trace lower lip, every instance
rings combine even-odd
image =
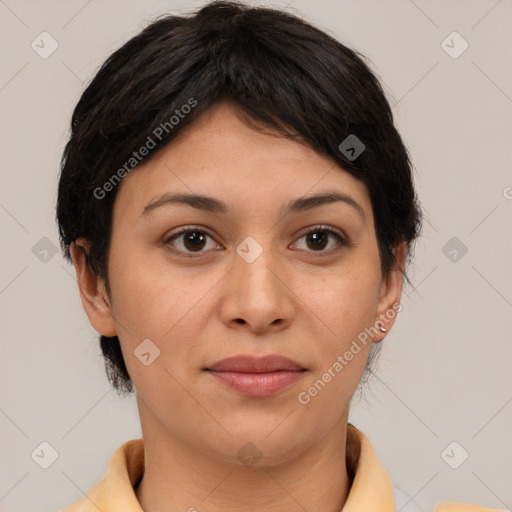
[[[278,371],[266,373],[256,373],[217,371],[208,371],[215,377],[231,388],[247,396],[256,397],[265,397],[273,395],[287,388],[297,381],[302,375],[304,371]]]

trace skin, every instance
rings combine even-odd
[[[170,510],[296,511],[301,506],[310,511],[341,511],[351,487],[344,462],[349,402],[361,378],[370,350],[370,341],[306,406],[297,401],[298,392],[305,391],[348,349],[359,333],[370,327],[399,301],[402,287],[401,269],[382,276],[370,198],[366,186],[326,157],[297,142],[251,126],[233,105],[222,101],[201,116],[166,147],[123,179],[115,201],[109,263],[110,297],[103,283],[85,264],[86,240],[80,239],[71,247],[83,306],[94,329],[105,336],[118,335],[126,365],[135,386],[145,448],[146,473],[135,494],[146,512]],[[242,354],[279,354],[299,362],[307,370],[292,387],[266,398],[247,397],[231,390],[203,369],[222,358]],[[168,204],[142,214],[146,205],[166,192],[201,193],[228,203],[229,214],[208,213],[186,205]],[[279,212],[290,200],[330,189],[349,196],[361,206],[364,218],[350,205],[339,201],[284,216]],[[343,246],[331,235],[322,246],[303,233],[319,223],[340,231],[348,243]],[[161,350],[160,356],[146,367],[133,353],[144,339],[150,339]],[[235,250],[248,235],[255,239],[264,252],[249,264]],[[197,248],[182,235],[170,243],[169,236],[186,226],[206,234],[204,243]],[[236,454],[249,441],[261,452],[261,459],[250,468]],[[399,268],[403,268],[406,247],[402,245],[395,251]],[[383,323],[389,332],[394,322],[394,315]],[[372,340],[376,344],[386,336],[379,331]]]

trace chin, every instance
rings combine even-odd
[[[224,438],[221,450],[232,461],[233,453],[237,454],[235,462],[247,465],[255,465],[272,467],[283,463],[295,457],[308,448],[313,442],[314,435],[308,436],[307,432],[301,431],[297,425],[289,425],[285,428],[278,428],[272,431],[267,424],[258,425],[253,423],[249,429],[246,424],[230,430],[234,437],[228,439]],[[221,445],[216,443],[212,448],[218,451]]]

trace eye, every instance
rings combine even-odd
[[[319,226],[315,226],[311,228],[298,239],[300,240],[305,239],[306,247],[312,248],[312,252],[320,252],[319,256],[325,255],[323,253],[329,254],[337,250],[341,249],[341,247],[348,245],[343,236],[338,231],[326,226],[321,225]],[[329,245],[330,240],[334,240],[334,247],[327,250],[324,249]]]
[[[208,250],[208,239],[210,239],[210,249],[220,248],[221,246],[203,229],[191,227],[186,227],[167,237],[163,243],[173,252],[178,253],[187,257],[194,257],[195,254],[200,255]],[[337,231],[327,226],[319,225],[308,229],[298,240],[304,239],[306,246],[305,250],[310,252],[319,253],[318,256],[328,255],[348,245],[344,237]],[[333,240],[334,246],[329,249],[325,250]],[[299,247],[300,251],[304,249]]]
[[[208,239],[214,242],[213,244],[213,248],[220,247],[209,234],[203,230],[198,228],[187,227],[168,237],[164,240],[164,244],[169,247],[170,250],[177,253],[184,253],[188,256],[192,256],[195,253],[201,254],[203,252],[207,252],[202,249],[208,246]]]

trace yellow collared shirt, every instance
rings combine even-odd
[[[144,512],[135,494],[134,486],[139,482],[144,470],[144,439],[134,439],[125,443],[114,452],[105,475],[86,495],[61,512],[140,512]],[[348,466],[353,474],[353,480],[346,503],[341,512],[395,512],[395,507],[392,483],[386,471],[377,458],[369,441],[362,432],[349,424],[347,430],[347,458]],[[439,503],[432,512],[499,512],[494,509],[485,508],[472,505],[452,503]]]

